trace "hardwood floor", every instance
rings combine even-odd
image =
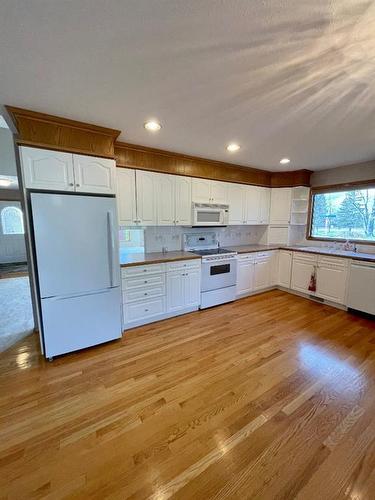
[[[375,323],[280,291],[273,291],[226,305],[131,330],[119,341],[57,359],[52,363],[45,362],[39,354],[36,336],[0,355],[0,498],[143,499],[165,500],[172,497],[178,499],[341,499],[362,500],[375,498]]]

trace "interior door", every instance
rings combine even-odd
[[[120,271],[118,249],[118,235],[115,199],[106,197],[82,196],[61,194],[31,193],[31,204],[36,252],[38,274],[41,298],[65,295],[103,289],[118,285]]]

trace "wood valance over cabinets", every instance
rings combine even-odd
[[[270,187],[280,187],[309,186],[311,172],[307,170],[300,170],[282,173],[263,170],[251,167],[245,167],[238,165],[181,154],[137,145],[120,142],[115,142],[115,154],[116,162],[118,167],[127,167],[185,176],[204,178],[222,181],[254,185]]]
[[[17,143],[20,145],[25,145],[89,155],[92,155],[101,157],[114,158],[114,143],[121,131],[85,123],[32,111],[10,106],[5,106],[16,127],[18,132]]]

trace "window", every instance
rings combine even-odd
[[[24,228],[22,211],[18,208],[14,206],[7,206],[1,210],[1,224],[3,235],[24,234]]]
[[[333,191],[323,190],[312,191],[311,216],[310,238],[321,239],[346,240],[371,242],[375,243],[375,187],[372,185]]]

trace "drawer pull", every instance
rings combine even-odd
[[[146,284],[149,282],[146,280],[143,282]]]
[[[144,269],[143,272],[147,272],[147,269]]]
[[[145,308],[145,312],[148,312],[150,310],[146,309]]]
[[[149,294],[146,292],[143,294],[146,296]]]

